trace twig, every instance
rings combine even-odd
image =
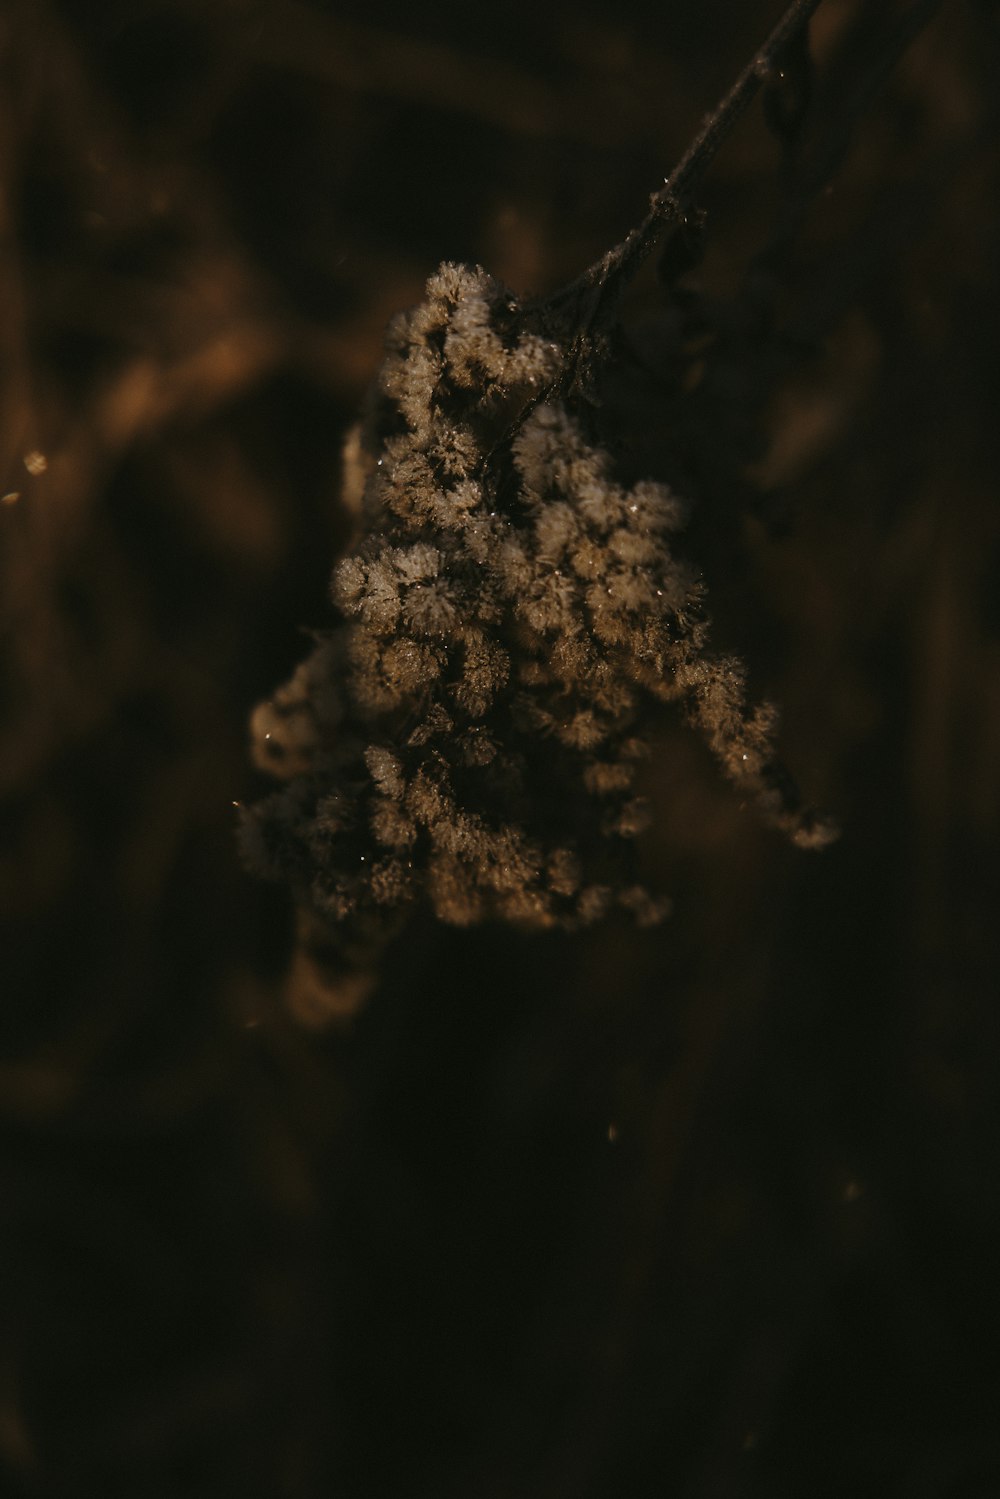
[[[823,0],[793,0],[763,45],[758,50],[716,108],[704,120],[700,130],[663,186],[652,195],[647,216],[621,243],[603,255],[576,280],[544,301],[549,310],[582,303],[581,331],[590,333],[609,320],[618,300],[668,224],[686,222],[692,190],[761,86],[773,73],[779,57],[793,35],[808,22]]]

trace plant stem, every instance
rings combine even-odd
[[[578,278],[545,301],[549,308],[579,301],[583,303],[582,327],[589,332],[607,321],[620,296],[668,224],[685,222],[693,189],[722,144],[763,83],[773,73],[781,53],[797,30],[805,25],[823,0],[794,0],[716,108],[704,119],[703,125],[662,187],[652,195],[647,216],[621,243],[603,255]]]

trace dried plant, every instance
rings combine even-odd
[[[365,424],[348,439],[345,493],[360,497],[359,535],[333,574],[332,595],[340,617],[288,683],[253,715],[256,764],[287,780],[285,787],[244,813],[241,843],[254,869],[290,883],[301,908],[326,928],[349,971],[358,973],[407,909],[424,900],[442,921],[462,925],[493,917],[535,929],[579,927],[623,906],[641,923],[656,922],[667,908],[634,877],[633,841],[648,816],[634,786],[637,763],[648,753],[649,705],[675,701],[707,742],[727,776],[801,847],[822,847],[833,835],[830,824],[803,809],[774,752],[775,709],[747,704],[742,662],[710,653],[704,590],[695,572],[670,549],[685,506],[664,484],[649,480],[626,486],[601,438],[598,384],[623,289],[666,225],[692,226],[691,190],[724,135],[815,8],[816,1],[793,5],[653,200],[645,222],[574,284],[544,301],[523,301],[481,269],[445,263],[428,282],[423,303],[392,321]]]

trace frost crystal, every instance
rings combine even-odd
[[[773,711],[746,708],[741,665],[708,655],[700,585],[669,548],[683,509],[668,488],[648,480],[626,489],[561,394],[572,355],[569,341],[543,335],[510,292],[482,271],[446,264],[429,280],[425,302],[392,322],[363,440],[349,439],[349,492],[361,495],[359,540],[333,571],[332,595],[341,619],[273,700],[257,709],[252,723],[256,763],[287,779],[285,787],[243,814],[243,849],[258,871],[290,882],[302,907],[328,925],[348,958],[371,953],[406,909],[423,900],[444,922],[466,924],[494,917],[537,929],[587,925],[618,904],[643,923],[657,921],[666,907],[634,882],[628,854],[647,814],[634,792],[635,770],[645,752],[644,713],[652,700],[677,700],[727,772],[800,844],[822,844],[830,832],[792,806],[772,753]]]

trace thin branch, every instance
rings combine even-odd
[[[783,50],[798,30],[806,25],[823,0],[794,0],[763,44],[745,67],[721,102],[704,120],[700,130],[663,186],[652,196],[647,216],[621,243],[603,255],[576,280],[546,300],[549,308],[582,301],[586,308],[584,325],[589,331],[608,320],[608,314],[669,223],[683,223],[687,217],[692,192],[719,149],[760,88],[773,73]]]

